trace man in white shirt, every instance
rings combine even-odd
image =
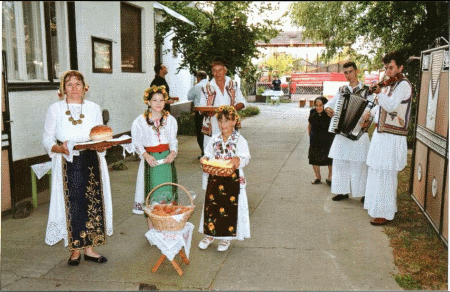
[[[368,134],[364,133],[358,140],[352,140],[340,134],[336,134],[328,156],[333,159],[331,191],[335,195],[331,200],[338,201],[349,198],[349,192],[354,197],[362,197],[361,202],[363,202],[366,187],[367,175],[367,171],[366,158],[370,142]],[[352,93],[356,92],[364,87],[364,84],[358,80],[358,71],[355,62],[347,62],[343,65],[345,78],[349,81],[349,85],[341,88],[329,102],[325,104],[325,111],[331,118],[334,114],[336,103],[340,97],[341,93],[341,89],[350,91]]]
[[[199,71],[196,73],[197,83],[190,90],[188,93],[188,100],[193,102],[195,107],[200,106],[201,99],[202,95],[202,88],[206,85],[207,81],[207,75],[205,71]],[[203,144],[204,136],[201,131],[204,116],[197,111],[195,113],[195,126],[197,137],[197,141],[199,146],[201,150],[201,154],[198,158],[204,157],[204,149]]]
[[[211,106],[218,107],[222,105],[230,105],[235,107],[237,111],[238,111],[246,107],[246,102],[239,87],[236,82],[226,75],[227,71],[227,68],[225,64],[225,60],[217,60],[211,63],[211,70],[214,77],[210,82],[203,86],[202,91],[202,96],[200,106]],[[212,136],[220,132],[218,125],[217,118],[214,116],[215,112],[205,113],[210,115],[203,120],[202,132],[205,134],[204,139],[204,147],[205,149],[211,137]]]
[[[374,88],[374,93],[377,93],[378,104],[370,113],[374,118],[374,122],[377,123],[377,129],[374,131],[367,156],[368,174],[366,189],[367,198],[364,204],[364,208],[368,210],[368,214],[374,219],[369,222],[373,225],[383,225],[394,219],[397,208],[397,187],[398,183],[397,174],[407,165],[407,137],[411,107],[412,88],[410,83],[402,73],[404,62],[403,56],[397,52],[392,52],[385,55],[382,60],[385,68],[385,75],[391,78],[387,81],[394,81],[382,91],[379,86]]]

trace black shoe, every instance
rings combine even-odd
[[[326,183],[330,186],[331,186],[332,182],[331,180],[326,179]]]
[[[363,196],[360,201],[362,202],[360,203],[364,203],[365,201],[365,196]]]
[[[80,262],[81,258],[81,253],[77,259],[71,259],[71,257],[69,258],[68,263],[69,265],[74,266],[78,266]]]
[[[339,194],[335,196],[331,199],[334,201],[339,201],[344,199],[348,199],[349,197],[349,195],[348,194],[342,195],[344,194]]]
[[[313,184],[320,184],[321,182],[321,180],[320,179],[316,179],[310,182]]]
[[[107,262],[107,259],[106,258],[102,256],[96,257],[92,257],[85,254],[84,255],[84,259],[88,261],[92,261],[98,263],[103,263]]]

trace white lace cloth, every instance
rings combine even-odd
[[[148,231],[145,235],[149,241],[151,245],[156,245],[167,258],[171,261],[177,255],[183,246],[185,250],[186,257],[189,258],[189,256],[192,238],[192,234],[194,229],[194,225],[188,221],[185,226],[182,230],[178,231],[161,231],[154,229]]]
[[[36,175],[38,179],[41,179],[52,167],[52,161],[48,161],[48,162],[41,163],[39,164],[35,164],[31,166],[32,169]]]

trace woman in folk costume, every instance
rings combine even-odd
[[[103,263],[108,260],[94,251],[93,247],[106,244],[106,237],[113,234],[112,213],[112,205],[109,175],[105,157],[107,147],[96,150],[73,150],[74,142],[85,142],[90,140],[90,130],[95,126],[103,124],[101,111],[98,105],[85,99],[85,94],[88,89],[84,76],[79,71],[69,71],[62,75],[59,95],[62,100],[51,105],[46,114],[43,137],[43,144],[52,161],[52,178],[50,207],[45,242],[51,246],[63,239],[71,254],[67,264],[74,266],[80,264],[81,252],[84,248],[84,259],[99,263]]]
[[[412,88],[410,83],[402,73],[404,61],[401,55],[396,52],[391,52],[382,58],[386,70],[385,74],[393,80],[399,80],[385,88],[385,92],[381,92],[381,88],[378,86],[374,92],[378,94],[378,106],[374,107],[371,112],[366,117],[370,115],[374,116],[374,122],[378,125],[373,134],[367,158],[368,172],[366,191],[366,199],[363,207],[368,210],[368,214],[373,218],[371,225],[382,225],[394,219],[397,208],[397,175],[407,164],[407,137],[409,123],[410,119]]]
[[[175,157],[177,156],[178,148],[177,132],[178,128],[176,120],[169,112],[164,110],[165,102],[169,97],[165,89],[165,85],[159,86],[155,85],[146,89],[144,96],[144,102],[148,105],[148,109],[144,114],[137,117],[133,122],[131,131],[132,137],[132,142],[141,160],[139,167],[137,179],[133,212],[137,214],[143,214],[144,212],[142,207],[146,197],[152,189],[160,184],[168,182],[177,183],[177,174],[174,162]],[[150,198],[151,202],[157,202],[164,203],[177,202],[178,198],[177,191],[175,186],[164,186],[157,189]],[[146,214],[149,230],[154,227]]]
[[[245,98],[243,96],[241,91],[236,82],[226,75],[228,70],[226,66],[226,62],[223,58],[218,58],[211,63],[211,71],[214,78],[202,88],[202,95],[199,106],[211,106],[218,107],[222,105],[229,105],[235,107],[237,111],[245,108],[246,104]],[[204,148],[205,148],[212,136],[220,132],[218,125],[217,119],[214,114],[214,112],[210,113],[200,113],[206,115],[203,122],[202,131],[204,135]]]
[[[235,173],[228,177],[209,175],[206,186],[206,180],[203,181],[203,187],[206,191],[203,213],[200,221],[199,232],[203,233],[207,236],[198,244],[201,249],[206,249],[216,238],[221,240],[218,247],[218,251],[226,251],[230,245],[230,240],[244,240],[244,238],[250,238],[250,228],[248,204],[246,189],[246,182],[244,175],[243,168],[249,163],[250,155],[247,140],[235,130],[240,127],[239,116],[234,107],[228,106],[221,106],[216,111],[216,115],[221,132],[213,136],[205,149],[205,155],[201,161],[214,158],[216,159],[229,160],[236,168]]]

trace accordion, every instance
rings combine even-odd
[[[351,93],[346,86],[345,89],[341,90],[340,98],[336,101],[335,112],[330,122],[330,125],[328,131],[336,134],[340,134],[351,140],[357,140],[366,132],[370,125],[370,123],[362,129],[363,114],[371,109],[375,104],[367,99],[368,89],[369,88],[365,87],[354,93]]]

